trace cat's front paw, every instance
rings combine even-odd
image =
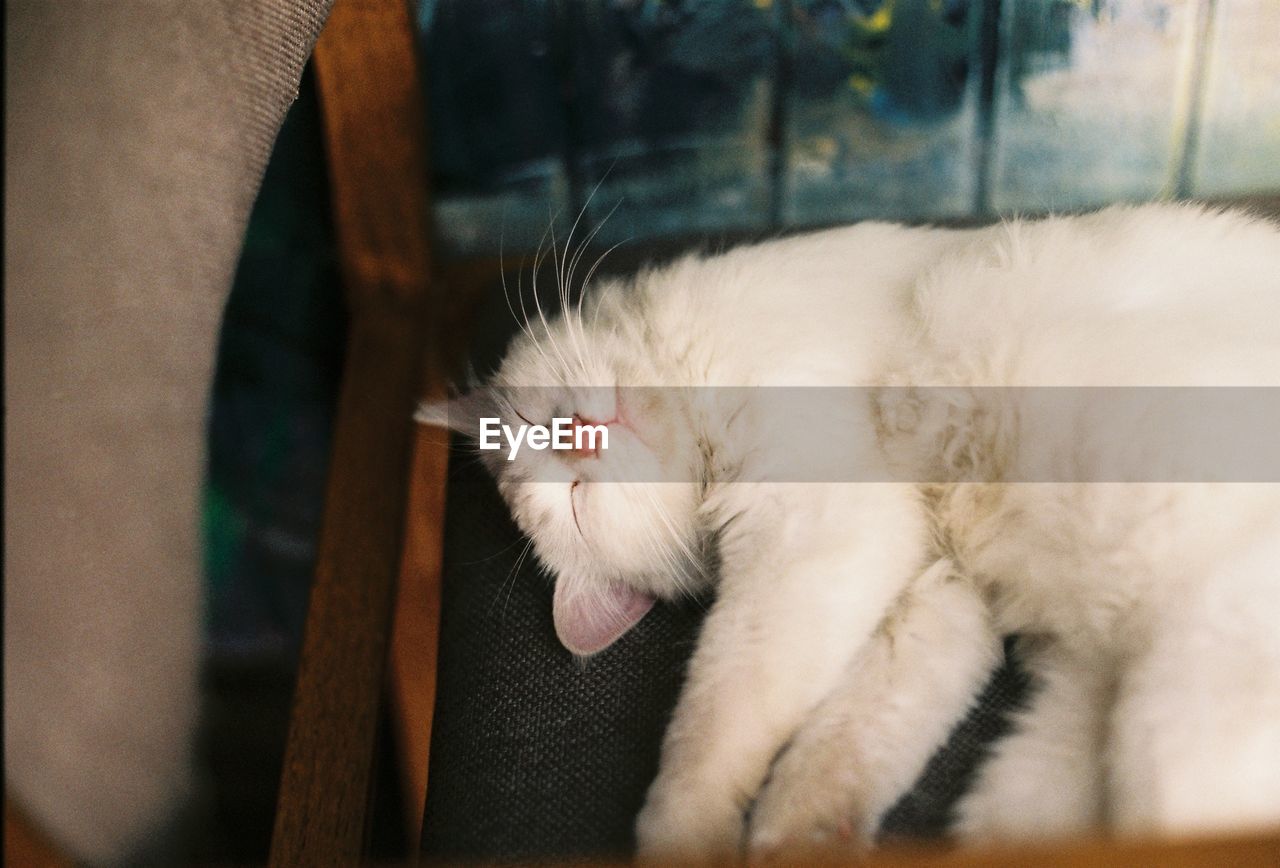
[[[871,846],[875,822],[868,819],[858,797],[859,781],[851,779],[847,762],[824,761],[822,745],[801,743],[793,745],[780,756],[751,811],[747,838],[748,851],[753,860],[764,860],[807,851],[864,851]]]
[[[661,863],[707,859],[736,859],[740,856],[744,829],[744,812],[733,800],[697,789],[666,784],[660,777],[651,789],[645,804],[636,821],[637,856],[642,862]]]

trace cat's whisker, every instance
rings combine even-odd
[[[592,230],[578,247],[569,269],[568,279],[570,284],[578,266],[590,245],[616,211],[621,203],[621,199]],[[586,286],[586,280],[582,285]]]
[[[523,319],[517,315],[511,299],[507,282],[504,260],[504,251],[500,240],[500,256],[499,271],[502,291],[506,305],[513,319],[521,330],[529,339],[536,349],[546,358],[539,345],[528,323],[528,316],[524,309],[523,297],[520,298],[521,308],[524,314]],[[520,284],[518,283],[518,295],[520,292]],[[523,259],[520,267],[523,268]],[[517,274],[519,280],[519,270]]]
[[[581,260],[591,243],[617,208],[616,204],[579,244],[571,258],[568,252],[578,225],[608,175],[607,171],[596,184],[587,198],[566,242],[566,253],[567,269],[561,270],[561,310],[567,329],[575,343],[581,372],[584,378],[584,385],[591,385],[591,375],[582,347],[588,343],[581,317],[581,307],[585,292],[586,282],[580,287],[577,307],[570,301],[573,288],[573,279]]]
[[[524,323],[523,327],[531,343],[548,367],[554,371],[555,365],[535,335],[529,320],[528,312],[524,301],[523,280],[524,258],[522,257],[520,268],[517,272],[517,296],[519,300],[521,312],[524,318]]]
[[[694,560],[692,551],[682,537],[672,521],[668,510],[648,484],[641,483],[639,484],[649,500],[659,520],[671,535],[672,540],[681,551],[690,561]]]
[[[670,548],[658,542],[657,548],[671,567],[673,577],[683,586],[686,571],[691,567],[699,566],[700,562],[675,525],[667,509],[647,483],[635,483],[636,488],[646,497],[659,520],[669,533],[671,538],[685,558],[683,567],[671,552]],[[657,528],[652,528],[650,532],[656,532]],[[688,591],[687,586],[683,590]]]
[[[668,547],[664,545],[657,528],[647,526],[642,542],[644,546],[651,554],[651,559],[662,567],[665,575],[669,578],[676,587],[677,592],[681,594],[687,593],[683,572]]]
[[[503,607],[503,616],[504,618],[518,578],[520,569],[522,568],[533,548],[533,542],[531,538],[526,544],[515,562],[508,585],[507,592]]]
[[[678,567],[678,562],[672,554],[669,546],[665,545],[657,527],[648,524],[640,525],[644,532],[643,543],[653,555],[656,560],[664,565],[668,574],[680,585],[682,577],[682,572]],[[639,499],[647,501],[657,511],[662,510],[653,493],[642,483],[631,482],[618,484],[623,485]]]
[[[535,256],[531,278],[531,290],[536,311],[541,324],[553,351],[560,360],[561,367],[557,374],[564,380],[568,382],[571,369],[567,361],[555,339],[540,301],[537,285],[538,273],[547,254],[542,252],[542,246],[548,235],[551,235],[551,253],[555,248],[553,228],[554,224],[554,214],[547,229],[539,243],[538,250]]]
[[[576,306],[570,304],[569,293],[573,286],[573,280],[582,259],[591,244],[621,204],[621,199],[592,230],[579,245],[570,263],[566,280],[566,288],[564,314],[567,323],[572,330],[576,319],[576,327],[583,344],[587,343],[582,315],[582,306],[591,277],[594,273],[594,266],[578,290],[578,298]],[[590,375],[585,359],[580,358],[583,373],[590,385]],[[605,178],[602,177],[587,200],[589,204]],[[602,260],[597,259],[596,266]]]
[[[566,239],[565,252],[565,261],[569,259],[569,250],[572,244],[574,235],[589,207],[591,202],[604,180],[603,176],[593,188],[584,202],[574,222]],[[560,276],[561,286],[565,293],[562,297],[564,301],[563,311],[568,305],[568,297],[567,293],[569,281],[562,270]],[[597,232],[599,227],[588,236],[587,241]],[[567,277],[571,279],[572,271],[570,270]]]
[[[582,321],[582,303],[585,296],[585,288],[589,285],[597,270],[609,255],[620,246],[627,242],[627,238],[614,244],[604,251],[595,261],[587,273],[583,281],[584,293],[580,296],[578,306],[578,314],[580,325]],[[595,307],[592,323],[593,330],[598,322],[598,318],[601,304],[597,303]]]
[[[511,566],[501,583],[491,603],[487,614],[491,615],[499,599],[503,598],[503,590],[507,589],[506,598],[504,602],[503,615],[505,616],[506,606],[514,589],[515,583],[520,569],[532,548],[534,542],[529,538]]]
[[[575,369],[569,358],[575,354],[570,349],[577,350],[576,338],[571,327],[571,323],[563,314],[566,304],[561,286],[556,286],[558,307],[562,317],[569,340],[576,344],[573,348],[562,347],[564,334],[559,341],[552,332],[550,323],[555,320],[555,313],[539,310],[554,350],[562,362],[561,375],[562,382],[566,385],[573,385]],[[561,257],[557,255],[556,241],[553,230],[550,245],[550,254],[553,260],[553,276],[559,281]],[[577,358],[581,361],[581,353],[577,352]],[[539,298],[535,292],[535,302]]]
[[[521,322],[519,318],[516,314],[510,296],[506,279],[505,262],[505,232],[501,232],[499,242],[499,273],[502,291],[507,307],[518,327],[524,330],[526,324]]]
[[[578,335],[574,328],[569,297],[569,288],[566,278],[566,267],[570,256],[569,251],[574,233],[586,209],[585,203],[567,237],[563,256],[557,256],[556,252],[554,230],[552,234],[552,251],[560,313],[578,362],[578,371],[586,378],[587,368]]]
[[[527,546],[532,544],[532,540],[526,540],[522,538],[516,538],[506,545],[502,546],[491,554],[475,559],[454,561],[457,566],[473,566],[488,562],[498,557],[523,542]]]

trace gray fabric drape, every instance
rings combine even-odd
[[[169,821],[190,792],[201,599],[197,495],[203,471],[205,413],[218,325],[250,207],[274,139],[332,0],[250,0],[186,3],[169,0],[13,0],[6,8],[5,402],[5,590],[4,625],[5,777],[8,794],[71,853],[93,863],[124,860]]]

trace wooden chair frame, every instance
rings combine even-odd
[[[444,444],[415,434],[411,417],[417,399],[430,388],[423,348],[430,345],[427,313],[445,308],[433,294],[430,272],[425,123],[408,6],[405,0],[339,0],[316,47],[314,66],[321,98],[337,236],[351,318],[319,550],[284,761],[270,860],[272,865],[356,864],[362,857],[376,734],[388,658],[398,687],[390,693],[405,700],[393,709],[401,753],[411,770],[406,788],[412,835],[420,826],[426,783],[426,752],[434,690],[445,457]]]

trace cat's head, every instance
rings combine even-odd
[[[588,311],[566,305],[562,314],[526,325],[512,342],[496,375],[451,404],[448,425],[479,442],[480,419],[497,419],[511,428],[543,426],[554,431],[554,420],[561,420],[562,441],[571,439],[582,448],[535,450],[525,441],[510,461],[511,439],[490,423],[489,445],[497,440],[501,448],[480,451],[520,529],[528,536],[539,559],[555,578],[553,610],[556,631],[563,645],[575,654],[588,655],[604,649],[638,622],[658,598],[672,598],[705,585],[705,534],[698,522],[705,472],[692,412],[664,359],[632,288],[616,284],[603,286]]]

